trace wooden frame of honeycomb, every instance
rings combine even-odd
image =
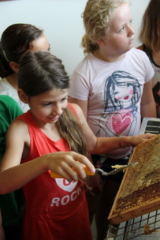
[[[153,211],[160,209],[160,134],[155,137],[139,145],[135,148],[129,163],[133,163],[138,162],[135,168],[131,168],[127,169],[118,192],[111,211],[109,216],[109,220],[114,224],[117,224]]]

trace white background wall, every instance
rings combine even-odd
[[[74,69],[83,58],[83,49],[80,47],[81,39],[84,33],[83,22],[81,17],[81,13],[82,13],[86,4],[87,0],[20,0],[18,1],[0,1],[0,36],[5,29],[10,25],[16,23],[30,23],[43,30],[48,40],[51,45],[51,49],[52,53],[62,60],[69,75],[71,75]],[[132,0],[131,10],[133,18],[133,22],[135,30],[134,48],[141,44],[138,42],[138,37],[141,21],[142,16],[150,0]]]

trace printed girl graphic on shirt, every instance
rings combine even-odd
[[[104,94],[104,111],[101,116],[99,123],[99,129],[96,136],[106,136],[104,137],[113,136],[123,135],[125,136],[130,135],[134,135],[135,130],[137,122],[138,103],[141,97],[141,86],[138,81],[134,76],[129,73],[122,71],[115,71],[112,75],[108,77],[105,83]]]

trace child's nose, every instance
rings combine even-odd
[[[60,104],[56,104],[54,108],[53,107],[53,112],[57,114],[57,115],[61,115],[62,113],[63,112]]]
[[[130,36],[134,34],[134,27],[133,26],[129,26],[128,35]]]

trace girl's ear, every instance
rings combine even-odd
[[[106,44],[104,40],[103,37],[97,40],[97,44],[103,47],[103,46],[107,45]]]
[[[19,69],[19,64],[16,63],[12,61],[11,63],[10,61],[10,66],[14,72],[18,73]]]
[[[21,101],[25,103],[28,103],[29,99],[27,95],[24,93],[22,89],[18,89],[17,93],[18,91],[18,95]]]

